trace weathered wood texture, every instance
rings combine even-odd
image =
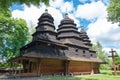
[[[73,74],[85,74],[83,73],[89,74],[87,73],[91,74],[92,72],[92,63],[88,62],[80,62],[74,61],[70,61],[69,68],[69,72]]]
[[[19,76],[23,77],[28,76],[42,76],[49,75],[53,76],[58,75],[82,75],[95,73],[99,73],[99,64],[97,63],[88,62],[76,61],[62,60],[58,59],[42,58],[33,58],[35,59],[31,58],[23,58],[21,61],[23,66],[23,70],[18,73],[17,74],[16,76],[20,75]]]
[[[42,14],[38,20],[39,21],[37,26],[36,28],[36,32],[32,34],[33,37],[32,42],[24,46],[20,49],[20,55],[17,57],[10,60],[12,62],[16,62],[23,65],[22,67],[21,65],[22,70],[19,70],[18,75],[23,76],[35,76],[54,75],[76,75],[76,74],[80,75],[96,73],[99,73],[99,66],[103,61],[100,60],[96,58],[96,53],[93,49],[92,51],[92,45],[87,34],[82,28],[80,32],[79,32],[77,27],[73,20],[71,19],[66,15],[64,19],[61,20],[60,25],[58,25],[58,27],[57,31],[55,31],[54,20],[52,16],[47,12],[46,12]]]
[[[63,61],[61,60],[47,59],[43,59],[41,62],[41,74],[44,75],[56,75],[54,74],[58,75],[61,74],[61,76],[64,71],[64,68]]]

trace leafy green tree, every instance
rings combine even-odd
[[[29,27],[29,32],[30,36],[28,36],[29,38],[28,37],[30,43],[30,41],[31,41],[33,37],[32,36],[33,32],[34,34],[36,30],[35,28],[35,24],[31,21]]]
[[[47,5],[49,5],[49,0],[0,0],[0,7],[5,9],[6,7],[8,9],[11,5],[15,3],[20,4],[27,4],[25,5],[30,6],[31,4],[37,6],[41,5],[39,4],[43,2],[44,3]]]
[[[97,57],[98,58],[102,60],[108,64],[101,64],[100,67],[102,69],[108,69],[108,68],[111,64],[111,63],[106,53],[105,54],[105,50],[104,52],[102,46],[98,41],[97,43],[93,45],[93,49],[96,51]]]
[[[117,52],[116,51],[115,59],[115,63],[116,65],[120,64],[120,54],[119,56]]]
[[[107,16],[108,21],[111,21],[113,23],[119,23],[119,27],[120,25],[120,0],[111,0],[109,5],[107,9],[108,14],[108,18]]]
[[[19,54],[19,50],[22,46],[26,44],[26,42],[28,39],[27,35],[28,36],[29,35],[28,30],[28,28],[26,24],[25,20],[21,19],[17,19],[16,17],[16,19],[11,17],[11,11],[6,9],[7,10],[0,9],[0,13],[1,11],[0,16],[0,55],[2,59],[2,63],[3,62],[18,55]]]

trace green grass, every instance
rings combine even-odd
[[[43,80],[120,80],[120,71],[118,71],[118,75],[116,76],[114,76],[114,72],[110,70],[103,70],[102,69],[101,74],[87,75],[80,76],[66,77],[61,77],[47,78]]]
[[[67,77],[63,77],[49,78],[43,80],[120,80],[120,76],[112,76],[100,74],[96,75],[92,75],[88,76],[81,76]]]
[[[20,78],[16,79],[18,78],[14,79],[3,79],[6,80],[120,80],[120,71],[116,72],[119,74],[116,76],[114,76],[114,72],[110,70],[101,70],[100,72],[102,73],[100,74],[86,75],[73,76],[69,76],[65,77],[65,76],[60,77],[62,76],[51,77],[47,77],[47,76],[42,78],[38,77],[29,77],[31,78],[27,77],[29,78],[24,78],[18,79]],[[1,79],[0,78],[0,80],[1,80]]]
[[[101,70],[101,72],[100,70],[101,74],[114,75],[114,71],[110,70]],[[117,71],[117,73],[120,77],[120,71]]]

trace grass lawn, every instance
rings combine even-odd
[[[81,76],[67,77],[60,77],[58,78],[59,77],[53,78],[48,78],[43,80],[120,80],[120,76],[112,76],[100,74],[96,75],[92,75],[88,76]]]
[[[118,71],[118,75],[116,76],[112,75],[115,73],[113,71],[107,70],[103,70],[102,69],[101,74],[87,75],[80,76],[66,77],[61,77],[49,78],[43,79],[46,80],[120,80],[120,71]]]
[[[65,77],[67,76],[64,76],[60,77],[62,76],[54,77],[47,77],[47,76],[42,78],[38,77],[34,77],[22,78],[6,79],[0,79],[1,80],[120,80],[120,71],[116,72],[119,74],[116,76],[114,76],[114,72],[110,70],[101,70],[101,74],[85,75],[73,76],[69,76]]]

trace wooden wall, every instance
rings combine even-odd
[[[44,59],[34,59],[36,60],[29,59],[29,62],[26,64],[24,64],[24,68],[28,69],[27,70],[27,72],[23,71],[28,74],[29,73],[30,75],[34,75],[33,74],[37,76],[46,75],[64,75],[62,74],[67,75],[71,74],[76,75],[88,74],[95,73],[99,73],[99,64],[90,62],[73,61],[68,61],[56,59],[51,59],[48,58]]]
[[[93,69],[93,64],[91,62],[87,62],[73,61],[69,61],[68,65],[66,67],[65,65],[65,61],[60,60],[48,59],[43,59],[41,63],[41,67],[40,71],[41,69],[40,74],[47,75],[53,75],[51,74],[55,75],[53,74],[59,75],[67,73],[68,74],[72,74],[70,73],[75,74],[83,74],[83,73],[87,74],[91,74]]]
[[[40,73],[43,75],[56,75],[54,74],[59,75],[63,73],[64,73],[64,65],[62,60],[48,59],[42,59],[41,64],[41,66],[40,71],[41,69]]]
[[[87,73],[91,74],[92,72],[92,63],[88,62],[84,62],[76,61],[70,61],[69,66],[69,72],[75,74],[79,74],[85,72],[83,73]]]

